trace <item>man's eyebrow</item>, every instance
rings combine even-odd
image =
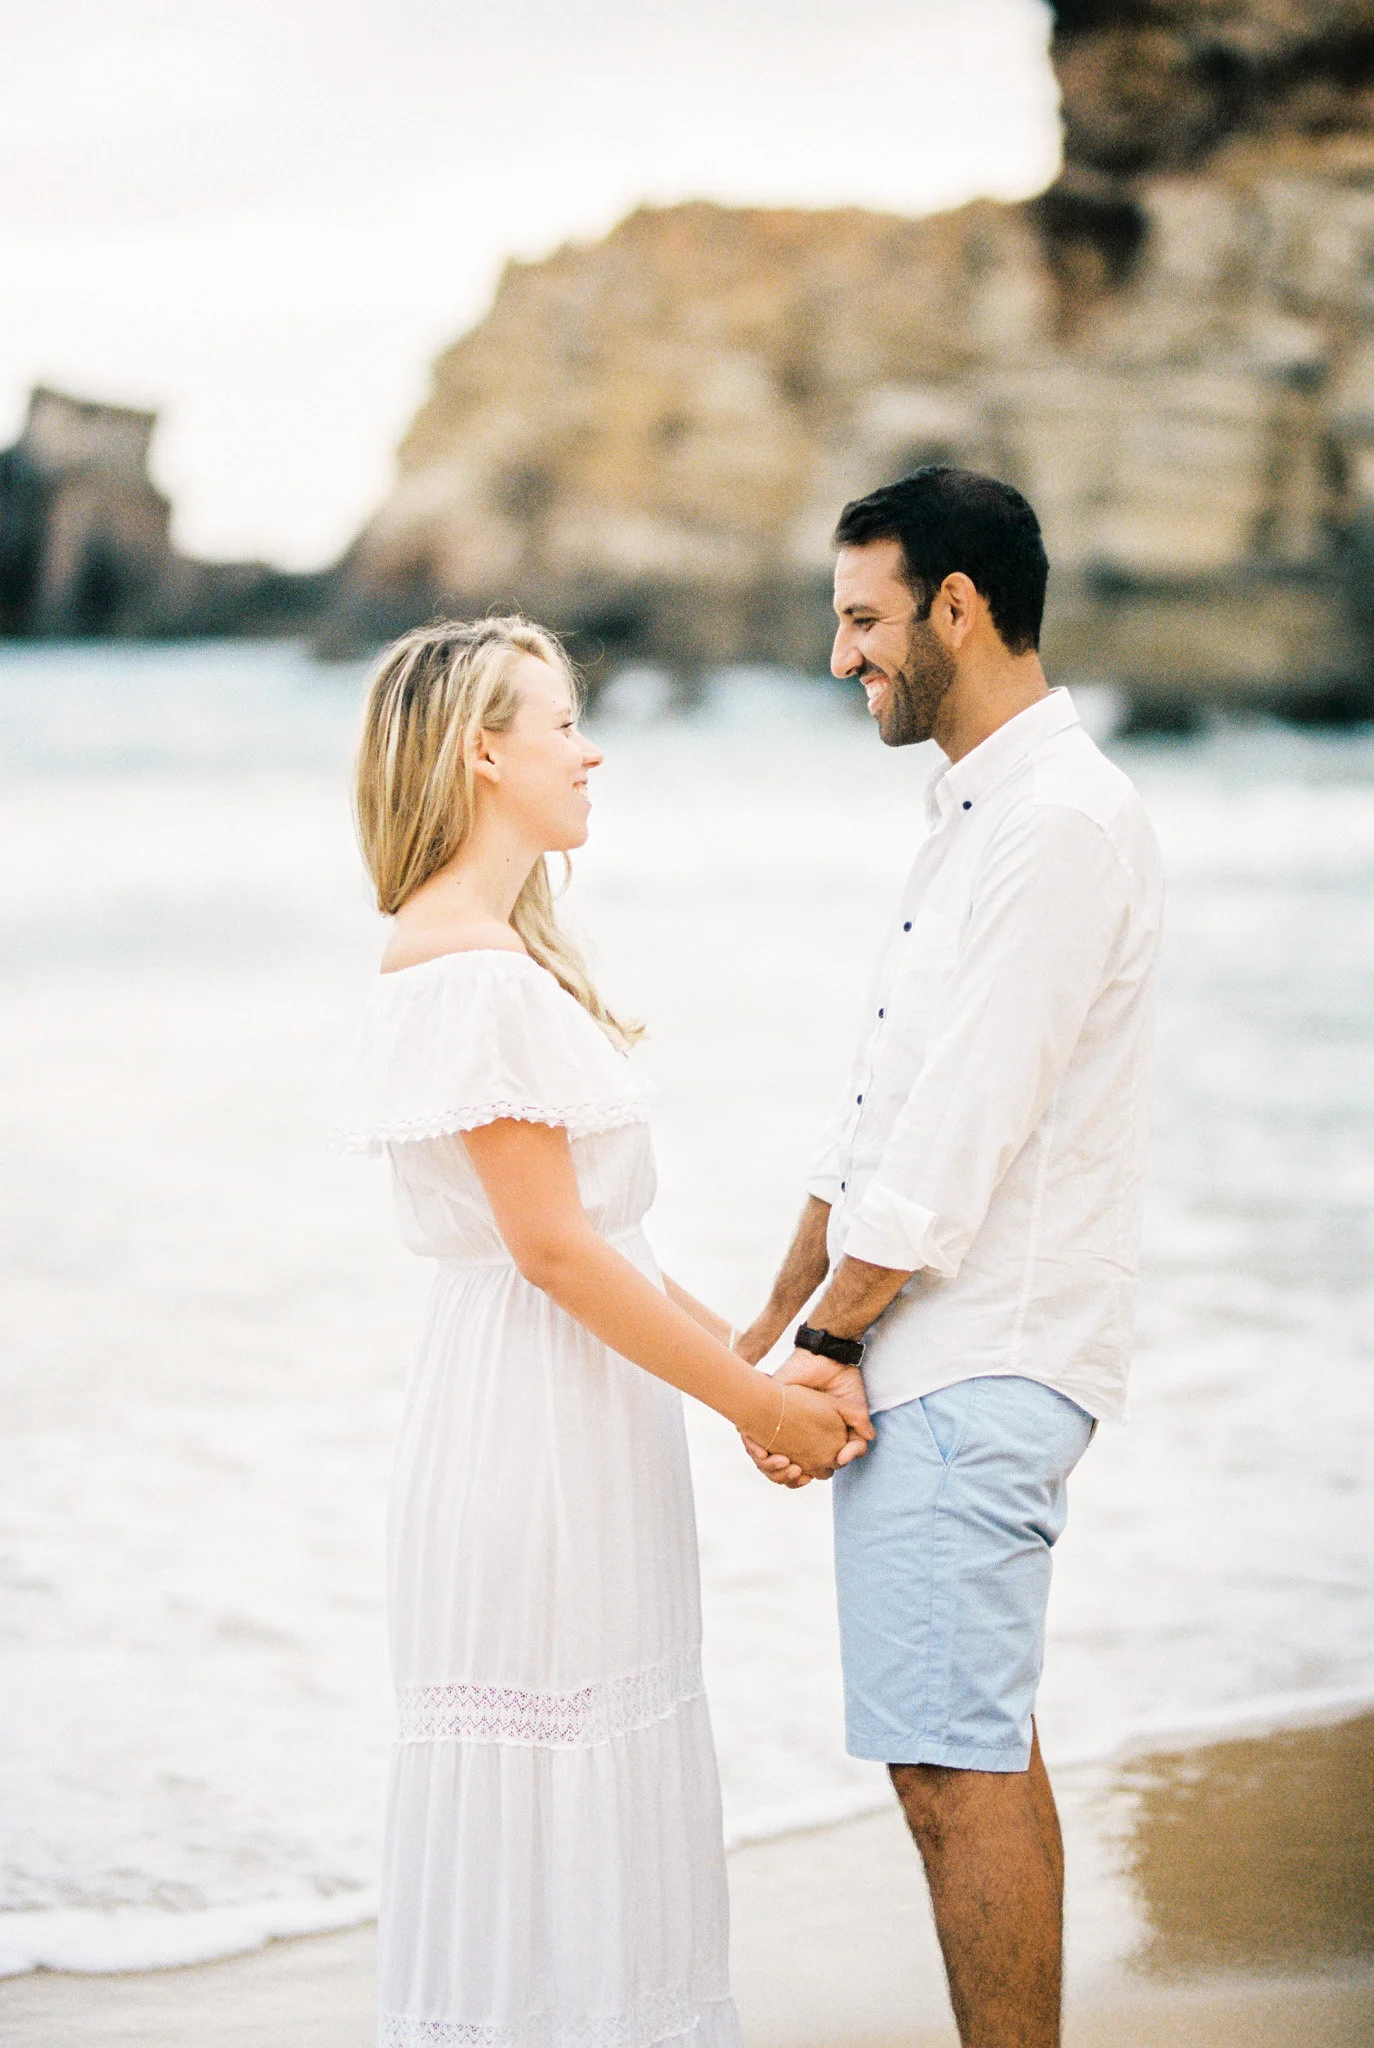
[[[857,600],[843,606],[837,605],[834,608],[839,616],[846,617],[852,617],[859,613],[865,613],[876,616],[872,605]]]

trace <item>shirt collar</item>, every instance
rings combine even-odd
[[[1080,723],[1068,689],[1058,685],[1046,696],[1012,717],[960,760],[935,773],[926,789],[926,806],[932,831],[952,814],[970,810],[1041,744]]]

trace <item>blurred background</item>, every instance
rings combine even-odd
[[[369,655],[387,635],[438,610],[528,609],[569,636],[607,759],[567,907],[614,1002],[649,1020],[662,1192],[651,1226],[664,1265],[737,1321],[752,1315],[790,1229],[815,1132],[844,1073],[869,962],[914,849],[929,749],[889,754],[827,668],[830,528],[843,500],[933,458],[994,470],[1032,497],[1052,556],[1045,663],[1144,793],[1166,851],[1171,897],[1133,1426],[1102,1433],[1079,1474],[1057,1577],[1040,1726],[1060,1772],[1108,1771],[1111,1815],[1090,1868],[1101,1952],[1149,1966],[1320,1970],[1374,1955],[1368,1834],[1342,1864],[1331,1817],[1368,1812],[1374,1671],[1371,1207],[1374,1127],[1374,5],[893,0],[363,6],[298,0],[52,5],[7,22],[0,99],[0,924],[0,1462],[0,1967],[124,1970],[195,1960],[368,1916],[389,1716],[379,1582],[388,1449],[427,1276],[395,1246],[379,1170],[327,1154],[330,1085],[379,948],[347,821],[347,762]],[[884,1805],[885,1779],[843,1755],[824,1488],[783,1499],[759,1485],[724,1427],[694,1415],[711,1689],[732,1841],[782,1838]],[[1284,1731],[1285,1841],[1339,1875],[1316,1914],[1284,1910],[1263,1850],[1216,1819],[1259,1796],[1260,1762],[1151,1776],[1138,1759]],[[1206,1948],[1206,1898],[1249,1885],[1271,1899],[1264,1931]],[[1216,1859],[1183,1895],[1170,1849],[1191,1796]]]

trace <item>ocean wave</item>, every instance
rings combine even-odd
[[[1288,1691],[1240,1701],[1223,1701],[1180,1714],[1138,1720],[1123,1732],[1091,1744],[1062,1746],[1048,1754],[1048,1761],[1060,1768],[1127,1762],[1140,1757],[1185,1751],[1228,1741],[1260,1738],[1287,1730],[1334,1725],[1374,1711],[1374,1682],[1373,1678],[1356,1686]]]
[[[109,1974],[177,1968],[249,1953],[275,1940],[343,1930],[373,1920],[377,1912],[377,1892],[362,1890],[271,1899],[231,1906],[183,1911],[148,1909],[51,1909],[0,1914],[0,1977],[21,1975],[39,1968],[83,1974]]]

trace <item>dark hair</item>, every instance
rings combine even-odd
[[[955,572],[966,574],[987,603],[994,627],[1010,652],[1020,655],[1038,648],[1049,567],[1037,518],[1026,498],[1008,484],[986,475],[946,465],[927,465],[844,506],[832,540],[838,548],[895,539],[901,546],[906,576],[926,617],[944,579]]]

